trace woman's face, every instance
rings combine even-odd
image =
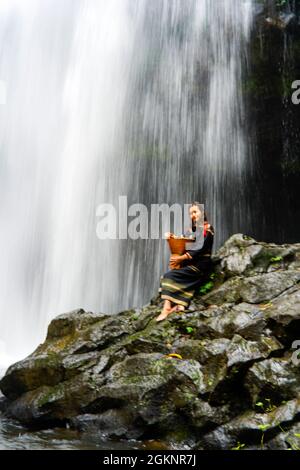
[[[195,222],[199,221],[201,217],[201,212],[198,206],[196,205],[191,207],[190,207],[189,211],[190,215],[190,218]]]

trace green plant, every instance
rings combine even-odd
[[[260,408],[265,412],[268,413],[273,411],[278,407],[275,405],[273,405],[270,398],[264,398],[264,400],[268,404],[264,404],[261,400],[254,405]],[[263,449],[264,445],[264,439],[265,433],[271,426],[271,425],[267,423],[268,424],[262,424],[257,427],[262,431],[261,440],[260,444],[262,449]],[[300,448],[292,441],[286,438],[286,443],[287,441],[290,446],[291,447],[286,450],[300,450]],[[288,432],[281,426],[280,422],[274,425],[279,428],[281,432],[286,433]],[[300,434],[294,433],[294,437],[300,438]],[[283,405],[287,402],[282,400],[281,405]]]
[[[294,442],[290,439],[287,439],[288,444],[289,442],[290,448],[286,450],[300,450],[300,447]],[[296,433],[294,433],[294,435],[296,438],[300,438],[300,434]],[[282,431],[286,432],[285,430]]]
[[[272,411],[278,407],[272,403],[270,398],[265,398],[264,401],[268,403],[264,403],[261,401],[256,403],[255,406],[259,407],[260,408],[265,412],[268,413]]]
[[[264,438],[265,432],[268,428],[269,430],[270,424],[263,424],[259,426],[259,428],[262,432],[261,441],[260,443],[262,450],[264,446]]]
[[[272,257],[270,260],[271,263],[276,263],[282,261],[282,256],[275,256],[277,257]]]
[[[264,404],[262,402],[258,402],[254,405],[263,409],[264,409]]]
[[[208,292],[212,289],[214,285],[212,281],[210,281],[208,282],[202,286],[200,288],[199,292],[204,295],[205,294]]]
[[[300,450],[300,448],[294,443],[289,440],[286,441],[289,443],[291,447],[286,450]]]
[[[238,441],[235,447],[232,447],[231,450],[240,450],[245,447],[245,444],[243,443],[241,443]]]
[[[270,426],[270,424],[261,424],[263,425],[259,425],[259,429],[263,432],[265,432]]]
[[[267,398],[265,400],[268,404],[266,408],[265,409],[265,410],[267,413],[272,411],[277,408],[277,406],[272,404],[271,401],[271,399]]]
[[[187,326],[186,329],[187,333],[190,334],[194,331],[193,327]]]
[[[237,366],[233,366],[231,370],[231,373],[234,374],[238,374],[239,372],[239,367]]]

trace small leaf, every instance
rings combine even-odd
[[[272,257],[270,260],[271,263],[275,263],[280,261],[282,260],[282,256],[275,256],[277,257]]]
[[[205,294],[210,291],[213,287],[213,285],[214,285],[212,281],[210,281],[208,282],[202,286],[201,286],[199,291],[201,294]]]
[[[243,448],[244,446],[245,448],[245,444],[243,443],[241,443],[238,441],[236,446],[231,448],[231,450],[239,450]]]
[[[181,355],[176,353],[171,353],[167,355],[167,357],[181,359],[183,359]]]
[[[270,426],[270,424],[263,424],[259,426],[259,429],[263,432],[267,430]]]

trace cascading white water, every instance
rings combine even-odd
[[[195,198],[206,204],[210,217],[218,232],[217,245],[240,223],[244,202],[242,195],[245,178],[250,171],[248,147],[244,125],[245,116],[241,84],[252,20],[252,0],[70,0],[7,0],[0,2],[0,79],[6,84],[6,103],[0,107],[1,136],[0,177],[2,196],[0,203],[1,228],[0,307],[0,364],[27,354],[43,338],[48,321],[58,313],[79,307],[96,311],[115,311],[147,302],[157,289],[160,274],[166,266],[166,249],[164,241],[100,241],[96,235],[96,208],[101,202],[116,203],[119,195],[128,195],[128,203],[186,203]],[[230,215],[226,223],[223,214]]]

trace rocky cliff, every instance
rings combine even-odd
[[[29,357],[11,366],[0,382],[0,387],[5,397],[0,403],[5,413],[28,425],[50,426],[67,424],[81,431],[91,430],[109,438],[143,439],[156,438],[197,449],[256,449],[300,449],[300,354],[300,244],[280,245],[263,243],[241,234],[235,234],[214,255],[214,268],[187,312],[183,314],[173,314],[165,321],[158,323],[154,320],[160,310],[160,298],[153,299],[147,306],[113,315],[87,312],[81,309],[58,316],[49,326],[46,340]]]
[[[300,0],[255,0],[257,7],[249,47],[249,58],[244,70],[242,85],[246,108],[245,130],[249,138],[249,150],[253,167],[252,175],[248,175],[245,190],[249,203],[250,212],[257,216],[255,228],[244,229],[250,234],[262,240],[282,243],[283,240],[292,243],[299,241],[299,224],[294,222],[300,218],[299,191],[300,163],[300,134],[298,130],[300,123],[300,104],[295,104],[292,99],[295,89],[293,84],[300,79]]]

